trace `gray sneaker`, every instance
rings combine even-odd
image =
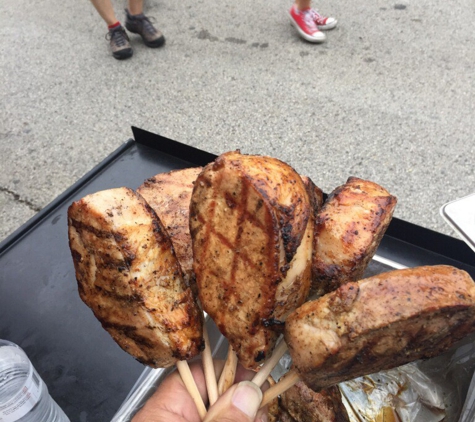
[[[126,15],[126,19],[125,26],[127,30],[133,33],[139,34],[142,38],[146,46],[152,48],[156,48],[161,46],[165,43],[165,39],[162,33],[154,27],[150,19],[143,14],[137,15],[131,15],[127,9],[125,9]]]
[[[130,44],[128,36],[124,28],[120,25],[117,27],[109,30],[108,34],[106,34],[106,39],[110,40],[110,46],[112,53],[113,57],[119,60],[126,59],[133,55],[133,51]]]

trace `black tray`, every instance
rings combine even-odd
[[[67,209],[72,202],[90,193],[109,188],[125,186],[135,189],[147,178],[174,169],[203,165],[213,160],[214,155],[133,127],[134,139],[130,139],[91,171],[0,244],[0,338],[8,339],[23,347],[48,386],[52,395],[73,422],[109,421],[118,409],[142,372],[144,367],[119,348],[79,298],[67,237]],[[378,251],[379,256],[410,266],[429,264],[448,264],[466,270],[475,278],[475,255],[464,242],[394,218]]]

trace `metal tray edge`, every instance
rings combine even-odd
[[[38,224],[55,209],[63,203],[85,184],[98,175],[101,171],[112,163],[121,156],[124,151],[134,144],[134,139],[129,139],[96,166],[63,192],[31,218],[3,240],[0,244],[0,256],[8,249],[23,237],[33,228]]]

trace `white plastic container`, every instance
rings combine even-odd
[[[475,193],[470,194],[470,195],[454,200],[443,205],[440,210],[441,215],[445,220],[475,253]]]
[[[8,341],[0,339],[0,422],[69,422],[69,419],[48,393],[47,387],[34,368],[24,351],[17,345]]]

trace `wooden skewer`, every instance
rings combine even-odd
[[[252,382],[261,387],[267,379],[271,372],[285,353],[288,349],[288,348],[284,340],[282,339],[273,352],[271,356],[264,364],[259,371],[252,380]]]
[[[228,350],[226,361],[218,383],[218,391],[219,397],[232,386],[234,382],[237,366],[238,361],[237,356],[233,349],[231,345],[229,345]]]
[[[192,375],[187,361],[178,361],[176,365],[178,370],[185,385],[194,402],[197,407],[201,420],[203,421],[206,415],[207,411],[194,379]]]
[[[217,382],[211,350],[208,332],[205,323],[203,329],[203,335],[205,343],[205,348],[203,352],[203,365],[210,407],[216,402],[218,398],[218,391]]]
[[[300,378],[296,371],[293,370],[288,372],[284,379],[281,380],[276,384],[265,391],[263,395],[263,399],[261,403],[261,408],[268,404],[275,398],[282,394],[298,382]]]

